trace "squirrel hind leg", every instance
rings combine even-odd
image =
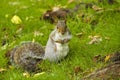
[[[31,59],[27,62],[29,63],[26,63],[23,67],[24,69],[30,72],[35,72],[39,70],[40,70],[39,65],[42,61],[42,59]]]

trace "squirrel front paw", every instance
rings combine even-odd
[[[66,39],[62,40],[58,40],[54,42],[64,44],[69,42],[71,40],[69,39]]]
[[[59,43],[63,44],[64,42],[64,40],[58,40],[54,42]]]
[[[69,39],[64,39],[63,42],[65,43],[67,43],[71,40]]]

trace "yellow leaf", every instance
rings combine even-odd
[[[23,75],[24,76],[28,78],[30,77],[30,74],[28,72],[24,72]]]
[[[33,74],[35,75],[32,77],[35,77],[45,74],[45,72],[42,72],[40,73]]]
[[[22,21],[19,16],[15,15],[14,15],[11,20],[12,23],[17,24],[21,24],[22,22]]]
[[[0,68],[0,72],[3,72],[7,70],[3,68]]]
[[[112,56],[108,55],[105,57],[105,62],[107,62],[110,58]]]

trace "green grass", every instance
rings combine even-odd
[[[59,63],[58,64],[54,63],[50,63],[49,61],[44,61],[40,66],[41,70],[45,73],[35,77],[31,76],[32,77],[27,78],[23,76],[23,70],[14,68],[10,69],[6,66],[8,66],[7,61],[8,61],[5,57],[5,53],[10,49],[19,44],[20,42],[25,41],[32,41],[34,38],[36,42],[38,42],[44,46],[45,46],[48,38],[51,31],[54,27],[54,25],[39,19],[45,11],[52,8],[53,7],[58,5],[65,6],[67,5],[68,8],[73,8],[76,3],[76,2],[69,4],[67,4],[67,0],[59,0],[61,1],[53,0],[12,0],[10,1],[6,0],[2,0],[0,4],[0,43],[1,41],[0,49],[0,68],[5,68],[8,70],[4,72],[0,72],[0,80],[78,80],[95,69],[96,69],[104,65],[101,63],[96,63],[92,60],[95,55],[104,55],[112,53],[120,50],[120,12],[108,11],[106,11],[100,14],[96,14],[94,13],[96,12],[91,9],[85,10],[82,11],[88,16],[85,17],[93,16],[92,19],[98,20],[98,24],[94,26],[93,30],[91,25],[90,22],[86,23],[81,20],[77,15],[80,14],[81,10],[79,13],[75,14],[74,18],[68,18],[67,20],[67,24],[70,29],[73,36],[72,40],[70,42],[70,51],[67,57]],[[87,37],[91,35],[99,35],[102,37],[102,41],[96,44],[88,44],[90,40],[90,39]],[[22,20],[22,24],[18,25],[11,23],[11,19],[14,15],[18,15],[21,19]],[[110,5],[106,4],[98,4],[96,5],[106,9],[113,9],[118,8],[119,3],[117,4]],[[44,36],[34,37],[34,31],[39,31],[44,34],[42,35]],[[80,67],[83,71],[84,72],[79,72],[75,74],[74,70],[76,66],[80,66]],[[7,45],[5,49],[1,49],[3,48],[2,43],[3,40],[6,40],[8,45]],[[23,29],[20,33],[16,33],[20,26],[24,28]],[[82,32],[83,34],[80,38],[76,36],[76,34]],[[107,37],[111,38],[108,40],[104,39]],[[16,2],[16,5],[12,5],[13,2]],[[89,0],[89,2],[94,1],[96,0]],[[13,37],[14,35],[18,37],[17,38]],[[4,16],[9,16],[7,17]],[[3,30],[6,29],[5,31]]]

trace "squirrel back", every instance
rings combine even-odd
[[[10,54],[10,63],[11,63],[20,67],[24,68],[25,70],[32,71],[36,71],[34,70],[38,69],[37,63],[38,64],[39,64],[43,58],[44,56],[44,52],[45,54],[44,50],[40,44],[33,42],[25,42],[23,43],[22,43],[18,46],[12,49],[9,54]]]

